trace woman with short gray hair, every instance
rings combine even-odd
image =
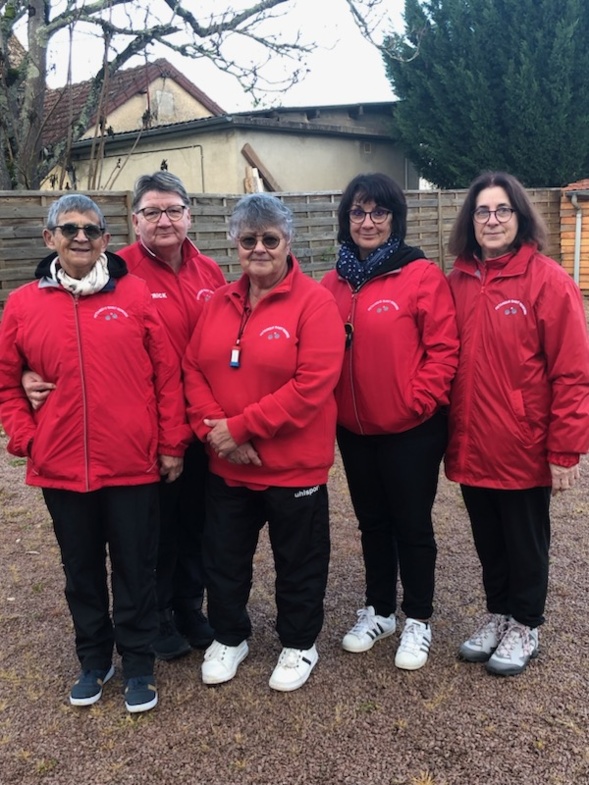
[[[210,686],[231,680],[247,654],[251,625],[247,607],[252,580],[252,563],[260,529],[267,522],[276,565],[277,631],[283,648],[269,682],[271,689],[292,692],[306,682],[318,659],[315,642],[323,624],[323,605],[329,562],[329,519],[326,481],[334,456],[336,407],[333,391],[340,373],[344,347],[343,326],[332,295],[303,273],[291,251],[292,213],[278,198],[267,193],[244,196],[236,206],[230,222],[230,234],[235,242],[243,274],[239,280],[215,292],[202,314],[185,355],[184,368],[189,421],[197,437],[208,445],[210,468],[203,550],[209,617],[216,634],[202,665],[202,681]]]

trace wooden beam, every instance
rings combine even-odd
[[[268,191],[282,191],[282,189],[266,167],[264,165],[249,143],[246,143],[243,147],[241,151],[248,163],[253,167],[257,169]]]

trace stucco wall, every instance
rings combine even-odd
[[[163,165],[182,178],[189,191],[215,193],[243,193],[247,162],[240,151],[248,142],[283,191],[342,190],[349,180],[358,173],[380,171],[390,174],[404,188],[414,189],[419,187],[417,174],[391,142],[386,141],[277,133],[254,130],[230,129],[231,130],[180,136],[169,135],[146,141],[140,140],[129,157],[126,148],[108,145],[101,167],[100,181],[95,187],[107,190],[131,190],[138,175],[158,170]],[[75,162],[77,188],[88,188],[88,161],[79,157]]]
[[[149,92],[138,93],[108,115],[105,125],[112,128],[115,133],[127,132],[144,128],[144,116],[148,109],[152,116],[151,127],[172,123],[188,121],[211,116],[211,112],[175,82],[170,79],[160,78],[153,81],[149,86]],[[81,138],[92,138],[94,131],[93,127]]]

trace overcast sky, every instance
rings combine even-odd
[[[302,82],[280,95],[278,103],[284,106],[337,104],[392,100],[394,95],[384,72],[384,66],[377,50],[365,40],[352,19],[345,0],[296,0],[295,6],[279,23],[300,30],[306,40],[313,40],[322,47],[308,59],[309,73]],[[193,61],[179,58],[165,48],[152,56],[166,57],[194,83],[227,111],[244,111],[252,107],[251,97],[244,95],[236,80],[219,72],[206,60]],[[92,42],[86,38],[75,49],[73,81],[88,79],[97,71],[100,63],[100,49],[92,46]],[[65,82],[64,43],[63,39],[54,56],[55,70],[49,80],[52,87]],[[402,32],[403,0],[387,0],[384,4],[388,9],[396,31]],[[276,103],[276,97],[268,95],[268,104]],[[137,60],[132,63],[137,66],[141,61]]]

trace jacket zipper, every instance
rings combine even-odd
[[[88,435],[88,417],[86,388],[83,359],[82,341],[81,334],[79,314],[79,296],[73,295],[74,304],[74,311],[78,354],[78,358],[80,373],[80,381],[82,393],[83,413],[83,435],[84,455],[85,477],[86,491],[90,491],[90,475]]]

